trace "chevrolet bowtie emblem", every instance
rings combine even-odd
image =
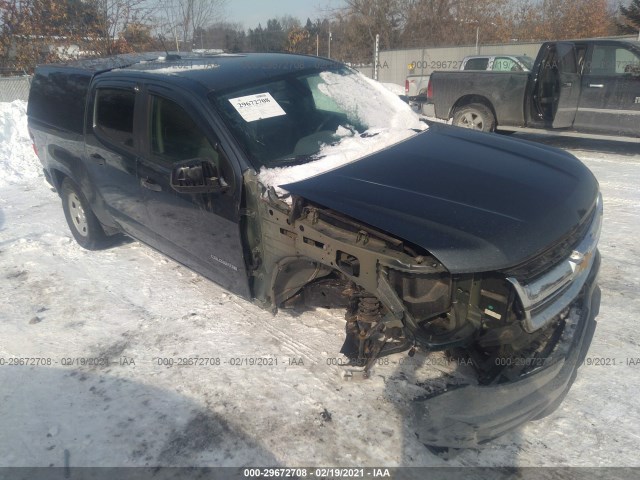
[[[578,264],[578,265],[582,263],[585,257],[583,256],[585,255],[578,251],[574,251],[571,253],[570,260],[571,262]]]

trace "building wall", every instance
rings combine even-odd
[[[357,67],[353,67],[353,68],[369,78],[373,78],[373,66],[361,66]]]

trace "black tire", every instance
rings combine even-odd
[[[90,250],[96,250],[104,247],[107,242],[107,237],[100,223],[90,207],[85,197],[75,183],[66,177],[62,182],[60,191],[64,213],[71,232],[78,244],[84,248]]]
[[[453,124],[460,127],[473,129],[478,131],[491,132],[495,130],[496,121],[494,116],[490,109],[484,105],[475,103],[456,109],[453,118]]]

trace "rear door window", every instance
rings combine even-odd
[[[116,144],[129,148],[135,148],[134,127],[135,93],[133,90],[115,88],[98,88],[96,91],[96,97],[94,111],[94,129],[99,135]]]
[[[482,58],[473,58],[468,60],[464,66],[464,70],[486,70],[488,66],[489,60],[487,56]]]
[[[85,73],[79,74],[68,73],[63,71],[50,71],[45,67],[41,67],[32,80],[28,105],[28,114],[33,117],[47,124],[60,127],[76,134],[83,134],[85,106],[91,76]],[[64,116],[59,112],[65,112]]]
[[[596,45],[593,50],[592,59],[590,65],[590,73],[597,75],[617,76],[636,72],[640,72],[640,58],[633,52],[624,47],[614,46],[608,46]]]

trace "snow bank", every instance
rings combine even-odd
[[[362,75],[351,75],[345,76],[330,72],[320,74],[325,83],[319,85],[319,89],[345,111],[349,112],[360,123],[368,127],[365,137],[340,126],[334,134],[342,139],[334,145],[323,145],[317,155],[319,159],[302,165],[288,167],[262,168],[259,174],[259,181],[265,185],[276,187],[303,180],[339,167],[357,160],[402,141],[416,134],[416,130],[427,130],[427,126],[411,108],[396,95],[381,84]],[[287,193],[282,189],[277,187],[278,194]]]
[[[381,86],[382,85],[390,91],[396,95],[404,95],[406,94],[405,87],[401,85],[393,83],[385,83],[381,82]]]
[[[19,100],[9,103],[0,103],[0,169],[2,173],[0,177],[0,187],[7,184],[24,183],[42,176],[42,165],[33,150],[32,143],[27,130],[26,102]]]

